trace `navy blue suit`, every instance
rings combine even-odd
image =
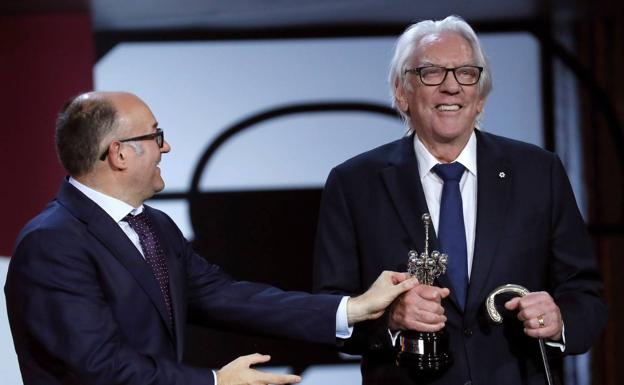
[[[411,376],[394,365],[396,354],[392,349],[387,331],[387,318],[357,325],[352,338],[345,343],[344,350],[363,355],[362,372],[365,384],[462,384],[470,382],[474,385],[509,384],[545,384],[537,341],[524,335],[521,322],[512,319],[497,327],[489,322],[484,305],[487,294],[500,285],[511,283],[522,285],[532,291],[548,291],[559,306],[565,323],[566,353],[579,353],[588,350],[606,324],[606,308],[600,297],[602,285],[588,236],[563,167],[557,156],[535,146],[477,131],[477,212],[474,256],[465,312],[461,311],[453,295],[443,301],[455,364],[438,377]],[[412,135],[360,155],[334,168],[329,175],[323,195],[315,252],[315,288],[324,292],[354,294],[363,292],[382,270],[405,271],[409,250],[423,251],[424,233],[421,215],[428,211],[419,174]],[[442,276],[436,284],[442,287],[452,287],[447,276]],[[431,247],[440,249],[434,233]],[[552,354],[559,349],[549,349]]]
[[[147,206],[146,211],[154,224],[166,253],[174,322],[170,325],[164,301],[151,269],[117,223],[91,200],[65,181],[56,199],[25,227],[19,235],[10,265],[5,288],[10,323],[24,384],[138,384],[213,384],[213,376],[210,370],[191,367],[181,364],[187,321],[214,327],[293,339],[335,344],[335,315],[341,297],[332,295],[313,296],[305,293],[285,292],[267,285],[236,281],[194,252],[171,219],[163,213]]]

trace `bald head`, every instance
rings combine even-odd
[[[132,111],[132,106],[138,103],[145,105],[138,97],[132,94],[123,92],[90,92],[78,96],[67,102],[59,114],[57,121],[55,138],[57,153],[61,163],[69,175],[76,177],[84,175],[93,169],[101,154],[105,152],[107,144],[113,137],[124,130],[124,122]]]

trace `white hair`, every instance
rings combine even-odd
[[[414,52],[418,48],[425,37],[435,34],[448,33],[456,33],[465,39],[471,47],[476,65],[483,67],[483,71],[477,86],[478,93],[481,97],[486,98],[492,89],[492,77],[488,61],[480,45],[478,38],[470,25],[459,16],[451,15],[442,20],[424,20],[411,25],[406,29],[396,42],[394,54],[390,65],[389,82],[393,102],[393,106],[399,113],[411,131],[412,129],[409,116],[398,107],[396,101],[396,89],[399,83],[405,88],[409,90],[409,86],[406,80],[405,71]],[[478,121],[481,114],[480,113],[476,120]]]
[[[144,152],[144,148],[136,141],[129,141],[124,143],[130,145],[138,156],[142,156]]]

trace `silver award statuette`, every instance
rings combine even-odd
[[[448,333],[443,329],[437,332],[402,331],[399,338],[400,344],[397,360],[398,365],[407,369],[419,372],[437,372],[446,369],[452,362],[452,357],[449,347]],[[446,272],[448,261],[448,256],[438,251],[429,251],[429,231],[431,223],[431,216],[426,212],[422,217],[425,233],[425,240],[424,251],[419,254],[413,250],[409,250],[408,257],[407,271],[410,276],[415,276],[421,284],[433,285],[435,279]]]

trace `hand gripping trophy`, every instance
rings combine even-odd
[[[437,332],[403,331],[400,336],[400,345],[397,360],[397,365],[411,370],[424,371],[440,371],[448,367],[452,362],[452,356],[449,350],[448,333],[443,329]],[[446,272],[448,256],[438,251],[429,252],[429,230],[431,223],[431,216],[426,212],[422,217],[425,230],[425,245],[424,250],[420,255],[414,250],[409,251],[407,268],[409,276],[415,276],[421,284],[432,285],[435,279]]]

